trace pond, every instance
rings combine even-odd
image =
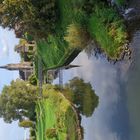
[[[139,120],[140,116],[140,109],[139,111],[140,103],[139,101],[140,97],[140,93],[139,95],[140,87],[139,85],[140,81],[140,45],[139,47],[140,41],[140,32],[139,30],[134,33],[133,38],[130,44],[133,54],[131,60],[125,60],[121,62],[117,62],[115,65],[109,62],[103,57],[98,56],[98,58],[93,55],[89,58],[86,53],[82,52],[78,56],[73,62],[73,64],[80,65],[80,67],[64,71],[64,83],[76,76],[83,79],[85,82],[89,82],[97,95],[99,96],[99,105],[95,110],[91,117],[86,118],[85,116],[82,116],[82,125],[84,129],[84,140],[140,140],[140,134],[139,132],[140,128],[140,124]]]

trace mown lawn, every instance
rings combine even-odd
[[[59,44],[54,44],[54,41],[53,44],[49,44],[44,40],[40,41],[39,41],[37,46],[38,48],[38,54],[43,63],[46,70],[53,69],[64,66],[65,65],[67,65],[73,61],[75,57],[79,54],[80,50],[75,49],[67,47],[67,45],[65,44],[61,44],[62,42]]]

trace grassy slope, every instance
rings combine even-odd
[[[51,34],[48,38],[47,41],[43,40],[37,42],[38,52],[38,54],[41,58],[44,64],[46,69],[51,69],[60,67],[64,65],[68,58],[69,55],[70,57],[73,50],[69,45],[68,42],[65,41],[64,38],[67,33],[67,29],[71,24],[75,23],[85,27],[87,26],[89,32],[91,36],[99,45],[102,51],[111,59],[115,60],[120,58],[121,54],[122,51],[123,53],[123,45],[125,45],[127,38],[126,30],[123,22],[116,11],[111,8],[106,6],[102,3],[99,3],[95,0],[93,8],[94,9],[93,14],[85,16],[86,15],[83,10],[82,7],[83,6],[85,1],[83,0],[73,0],[69,1],[63,0],[58,0],[57,3],[59,11],[59,19],[58,21],[55,35],[51,36]],[[74,57],[70,60],[72,61],[75,57]],[[123,0],[119,0],[117,1],[121,1]],[[89,22],[86,21],[88,20]]]
[[[59,8],[60,16],[59,14],[60,19],[58,23],[57,22],[57,27],[56,29],[57,35],[49,36],[48,40],[47,41],[43,40],[37,42],[38,52],[38,53],[41,57],[47,69],[59,67],[64,65],[65,61],[67,61],[68,57],[69,56],[73,53],[74,49],[69,47],[68,43],[63,38],[67,31],[68,24],[69,25],[73,23],[81,23],[83,19],[83,14],[84,14],[80,9],[81,6],[84,1],[85,0],[74,0],[68,1],[62,0],[58,0],[57,3]],[[72,61],[75,57],[73,57]]]
[[[77,120],[76,115],[70,103],[60,92],[53,90],[45,90],[45,95],[47,98],[37,103],[36,110],[37,115],[36,132],[37,140],[62,140],[66,139],[67,135],[70,139],[71,140],[78,140],[78,133],[76,133],[77,127]],[[45,136],[45,133],[47,129],[53,129],[51,128],[55,128],[57,133],[57,138],[50,139]]]
[[[38,42],[37,41],[38,53],[41,57],[46,67],[49,69],[49,67],[52,67],[58,64],[60,60],[65,54],[68,48],[65,42],[64,41],[60,41],[60,38],[59,37],[55,37],[55,38],[51,36],[49,40],[48,41],[47,43],[45,40],[42,40]]]
[[[94,12],[91,16],[89,20],[88,29],[91,35],[97,42],[102,50],[109,58],[114,59],[119,59],[119,58],[121,54],[122,49],[123,51],[123,44],[124,46],[126,42],[127,44],[127,37],[126,30],[124,26],[123,20],[119,17],[116,11],[111,8],[105,7],[104,5],[100,4],[99,5],[95,7]]]
[[[73,48],[69,48],[65,43],[63,45],[63,42],[57,43],[53,42],[53,44],[48,45],[47,42],[42,40],[43,41],[38,42],[38,53],[43,62],[44,65],[46,70],[53,69],[64,66],[66,63],[67,65],[73,61],[75,57],[79,54],[80,50],[78,52],[78,50]],[[71,56],[71,60],[70,58]]]

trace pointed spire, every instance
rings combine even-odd
[[[23,63],[12,64],[8,64],[4,66],[0,66],[0,68],[10,70],[32,70],[33,68],[33,66],[31,66],[31,62],[21,62]]]
[[[7,65],[3,65],[5,66],[0,66],[1,69],[7,69]]]

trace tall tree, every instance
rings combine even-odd
[[[10,29],[14,29],[17,36],[17,37],[21,37],[27,32],[32,35],[36,35],[41,36],[53,30],[55,21],[56,21],[56,1],[54,0],[42,0],[38,1],[34,0],[0,0],[0,25],[4,27],[4,28],[7,27]]]
[[[29,83],[22,80],[17,79],[16,81],[12,81],[10,85],[4,87],[0,96],[0,117],[3,117],[4,121],[8,123],[10,123],[15,120],[21,120],[25,117],[27,117],[31,119],[34,117],[35,102],[37,101],[38,97],[38,91],[37,87],[29,84]]]

